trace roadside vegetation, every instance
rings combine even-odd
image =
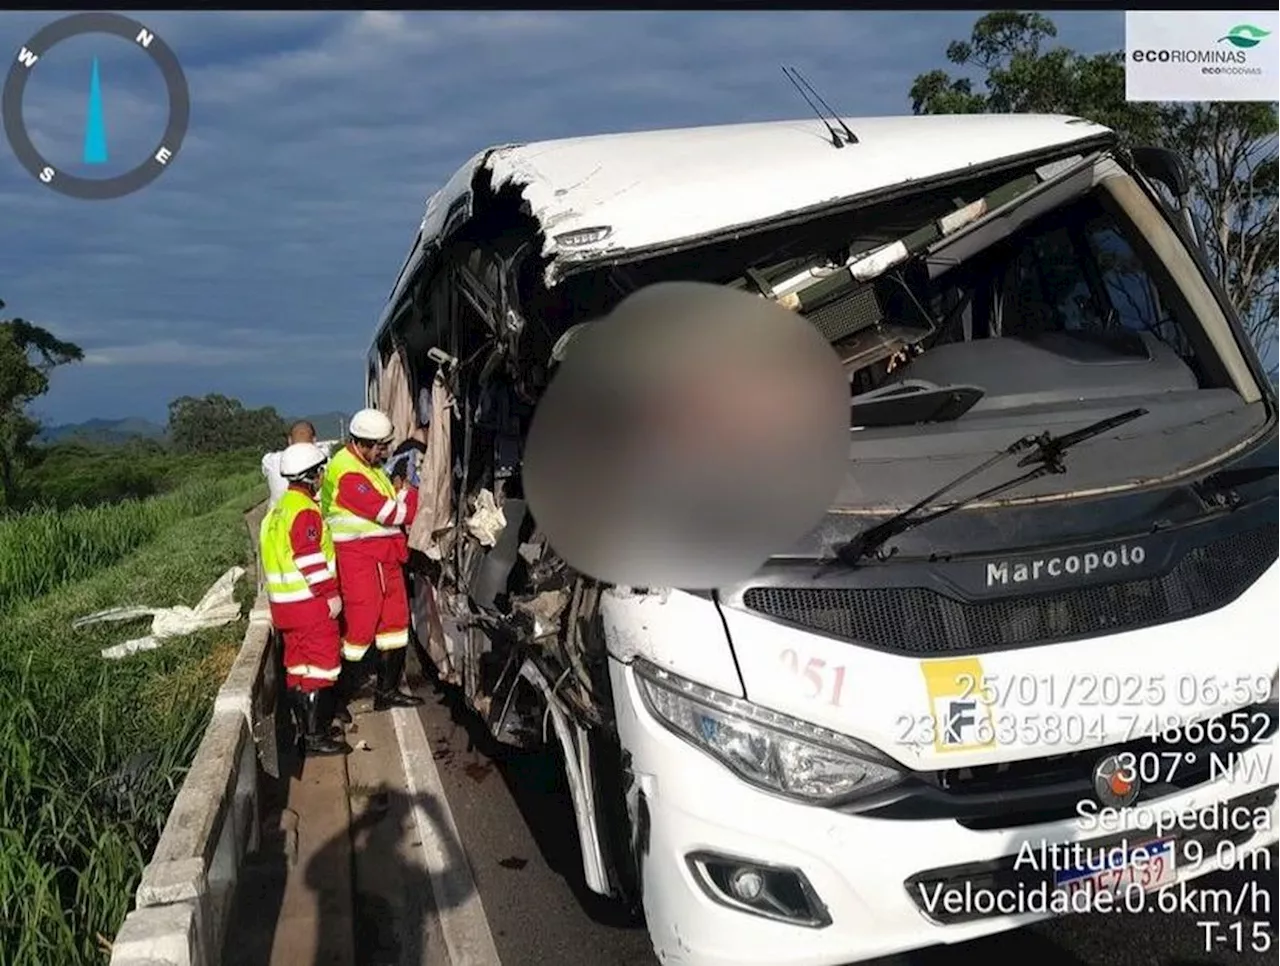
[[[31,511],[0,519],[0,617],[16,603],[48,594],[67,584],[89,576],[116,563],[161,535],[165,530],[201,514],[235,496],[253,489],[262,480],[258,474],[244,473],[218,478],[198,475],[168,493],[146,500],[127,499],[119,503],[59,510]]]
[[[287,427],[273,408],[247,409],[237,400],[217,395],[173,401],[163,439],[70,439],[45,445],[27,407],[47,391],[51,370],[83,359],[80,348],[21,318],[0,319],[0,966],[103,966],[205,728],[214,698],[244,635],[245,621],[166,642],[159,649],[112,662],[101,658],[102,649],[146,632],[147,620],[72,628],[75,618],[112,607],[194,605],[228,567],[249,564],[253,551],[243,514],[267,495],[258,465],[264,451],[280,446]],[[236,590],[246,616],[255,585],[246,578]]]
[[[161,441],[138,439],[118,446],[87,442],[62,442],[37,448],[36,458],[23,472],[20,485],[20,496],[11,512],[93,506],[133,499],[138,500],[170,492],[191,481],[221,477],[231,473],[256,472],[263,453],[268,447],[243,449],[217,454],[181,453]]]
[[[244,621],[163,644],[162,648],[118,661],[102,660],[100,650],[140,632],[145,624],[103,625],[71,630],[74,618],[113,606],[195,604],[222,571],[250,560],[250,542],[242,514],[266,495],[259,476],[242,473],[218,479],[196,479],[160,497],[56,514],[45,511],[1,521],[0,620],[0,966],[105,963],[111,938],[121,923],[205,727],[216,689],[229,667],[245,629]],[[246,612],[253,588],[246,579],[237,590]]]

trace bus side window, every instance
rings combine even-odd
[[[370,360],[366,382],[366,405],[370,407],[377,407],[377,401],[378,389],[379,367],[376,358]]]

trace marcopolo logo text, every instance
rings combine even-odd
[[[1101,572],[1113,571],[1142,565],[1146,558],[1146,550],[1140,545],[1123,544],[1113,548],[1019,560],[991,561],[986,566],[986,587],[1005,586],[1092,575]]]

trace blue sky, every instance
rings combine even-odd
[[[425,200],[466,158],[487,145],[604,132],[802,117],[809,111],[779,72],[782,62],[798,66],[833,105],[848,115],[908,114],[912,78],[943,63],[947,42],[967,36],[977,12],[661,12],[185,12],[136,15],[174,48],[186,70],[192,97],[192,124],[180,156],[160,179],[132,196],[100,203],[63,198],[32,180],[0,138],[0,206],[6,227],[0,246],[0,295],[7,309],[82,345],[87,361],[58,372],[34,413],[51,423],[136,415],[162,421],[170,398],[218,391],[290,414],[357,407],[362,397],[362,361],[369,337],[421,218]],[[98,58],[112,168],[132,168],[159,138],[167,112],[159,72],[120,39],[74,39],[52,49],[33,74],[26,93],[26,123],[42,153],[73,171],[81,150],[92,61]],[[1123,13],[1053,13],[1061,43],[1089,53],[1123,46]],[[0,13],[0,51],[13,51],[58,13]]]

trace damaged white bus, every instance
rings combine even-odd
[[[850,138],[837,151],[814,120],[588,137],[484,150],[433,196],[368,355],[368,402],[391,410],[403,437],[433,411],[422,487],[438,514],[414,530],[415,628],[437,669],[504,743],[558,748],[572,795],[586,885],[641,912],[663,964],[833,966],[923,946],[959,942],[1113,898],[1117,903],[1203,874],[1277,841],[1277,400],[1232,308],[1197,250],[1181,166],[1163,152],[1121,152],[1110,130],[1070,116],[845,118]],[[563,334],[652,282],[676,279],[725,284],[776,301],[809,319],[843,361],[850,381],[849,478],[820,525],[739,584],[706,591],[609,587],[569,570],[545,542],[522,497],[521,445]],[[1110,856],[1101,864],[1054,847],[1076,843]],[[425,606],[433,585],[439,621]]]

